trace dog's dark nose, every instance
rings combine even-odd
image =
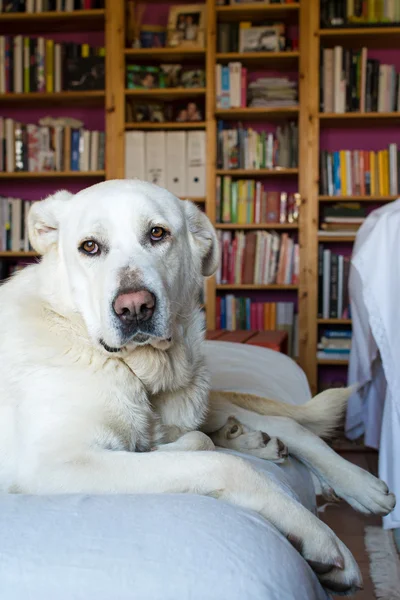
[[[135,321],[140,322],[146,321],[150,319],[154,312],[155,306],[155,298],[153,294],[147,290],[139,290],[139,291],[124,293],[117,296],[113,303],[113,308],[115,313],[124,324],[129,324]]]

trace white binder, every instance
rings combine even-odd
[[[166,133],[166,147],[167,177],[166,188],[177,197],[182,197],[187,195],[187,185],[186,150],[187,135],[185,131],[171,131]]]
[[[204,197],[206,194],[205,170],[206,156],[206,136],[205,131],[190,131],[188,134],[187,152],[188,158],[188,171],[187,169],[188,178],[187,195],[190,197]]]
[[[145,156],[146,170],[146,175],[145,179],[150,182],[162,187],[167,187],[166,168],[166,135],[164,131],[156,131],[146,133],[146,152]]]
[[[130,179],[137,178],[143,180],[146,178],[145,158],[145,131],[129,131],[125,133],[125,178]]]

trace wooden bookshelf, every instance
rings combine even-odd
[[[53,11],[34,13],[1,13],[0,18],[0,34],[34,34],[48,32],[50,33],[64,31],[95,31],[104,29],[105,15],[105,9],[89,9],[91,10],[59,11]]]
[[[0,253],[0,258],[4,259],[23,258],[31,258],[40,256],[39,254],[33,251],[3,251],[1,252]]]
[[[261,178],[266,177],[297,176],[299,172],[298,168],[278,168],[274,169],[217,169],[216,172],[217,175],[226,175],[234,177],[257,177]]]
[[[219,21],[263,20],[266,19],[282,19],[286,21],[292,19],[296,19],[300,8],[300,3],[282,4],[264,4],[259,2],[257,3],[247,3],[224,6],[216,6],[216,14]]]
[[[351,325],[353,320],[349,319],[323,319],[319,318],[318,320],[317,318],[317,324],[322,325],[335,325],[333,326],[340,325]]]
[[[363,27],[343,28],[319,29],[316,33],[322,44],[326,47],[338,44],[344,46],[360,47],[364,45],[373,48],[385,48],[400,47],[400,27],[384,26],[378,27]]]
[[[399,196],[381,196],[377,195],[355,196],[336,196],[320,195],[318,198],[320,202],[333,202],[331,203],[340,202],[367,202],[382,203],[391,202],[397,199]]]
[[[125,123],[125,129],[128,130],[190,130],[203,129],[207,126],[205,121],[195,121],[193,122],[166,122],[162,123],[154,122],[129,122]]]
[[[338,243],[353,242],[355,239],[355,234],[343,235],[327,235],[319,234],[318,237],[318,241],[321,243]]]
[[[283,223],[285,224],[277,223],[244,224],[230,223],[216,223],[215,226],[216,229],[232,230],[236,229],[257,230],[298,230],[298,224]]]
[[[157,62],[179,62],[204,61],[206,54],[205,48],[163,48],[143,48],[137,49],[125,48],[124,53],[126,58],[136,61],[145,62],[149,61],[153,64]]]
[[[317,359],[317,364],[323,366],[348,366],[350,360],[346,359],[336,359],[338,360],[332,359]]]
[[[27,105],[31,107],[40,107],[44,105],[49,106],[56,106],[63,105],[67,107],[71,105],[88,107],[93,106],[102,106],[104,103],[105,95],[105,91],[65,91],[61,92],[52,92],[8,93],[4,94],[0,94],[0,106],[4,104]]]
[[[126,89],[125,92],[126,96],[130,97],[145,98],[154,98],[162,100],[168,100],[184,98],[189,98],[201,96],[204,96],[206,92],[206,88],[155,88],[147,89],[141,88],[139,89]]]
[[[34,172],[22,172],[0,172],[0,179],[41,179],[74,178],[105,178],[105,171],[56,171]]]
[[[223,291],[229,291],[252,290],[256,291],[260,290],[277,291],[287,291],[285,290],[297,291],[299,286],[293,285],[285,284],[287,285],[271,284],[264,285],[260,284],[219,284],[215,286],[216,290]]]
[[[243,65],[259,66],[263,68],[297,69],[299,57],[300,55],[298,51],[283,51],[281,52],[240,52],[216,53],[216,59],[218,63],[225,64],[231,61],[240,61]]]
[[[250,107],[242,108],[216,109],[215,112],[216,117],[226,120],[256,120],[261,121],[282,120],[286,120],[289,118],[297,118],[299,111],[298,105],[293,107],[261,108]]]
[[[400,121],[400,112],[387,112],[383,113],[375,112],[358,112],[336,113],[325,113],[321,112],[319,116],[321,127],[334,125],[335,126],[354,128],[356,126],[365,127],[365,125],[377,127],[385,126],[394,122]]]

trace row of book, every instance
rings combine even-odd
[[[248,76],[247,68],[242,66],[241,62],[231,62],[226,65],[216,64],[216,103],[217,109],[224,109],[249,107],[254,108],[267,108],[290,107],[296,106],[298,102],[298,83],[286,77],[260,77],[246,85]]]
[[[220,248],[220,264],[216,276],[217,284],[249,284],[266,285],[275,284],[282,285],[299,284],[299,246],[286,232],[281,235],[275,232],[260,231],[242,232],[220,231],[217,232]]]
[[[0,36],[0,93],[58,92],[66,90],[104,89],[104,65],[105,47],[93,47],[88,44],[64,43],[57,43],[53,40],[40,37],[34,38],[18,35],[14,37],[8,36]]]
[[[288,346],[290,355],[294,357],[298,356],[298,319],[295,313],[295,306],[293,302],[257,302],[247,297],[236,297],[230,294],[221,297],[217,297],[216,312],[216,329],[226,329],[231,331],[242,330],[250,330],[269,331],[281,330],[288,332]]]
[[[348,282],[350,266],[350,257],[332,252],[330,249],[326,249],[320,244],[318,255],[318,317],[325,319],[335,318],[342,319],[349,318],[350,311],[349,300]]]
[[[277,127],[275,131],[257,131],[252,128],[244,128],[241,124],[235,128],[219,120],[218,125],[217,164],[220,169],[272,169],[277,167],[284,168],[298,168],[298,128],[297,123],[293,121]]]
[[[328,329],[323,331],[318,343],[317,359],[342,360],[348,358],[351,350],[351,342],[352,332],[348,329]]]
[[[105,170],[105,133],[98,131],[88,131],[81,126],[76,128],[61,123],[68,123],[68,119],[56,121],[49,118],[51,125],[22,124],[12,119],[0,117],[0,172],[9,172],[86,171],[94,171]],[[74,125],[82,125],[79,121]]]
[[[32,202],[25,200],[0,196],[0,251],[11,251],[15,252],[32,250],[29,242],[27,228],[27,218]]]
[[[365,220],[368,211],[359,203],[353,202],[348,203],[336,203],[332,205],[323,206],[321,211],[322,215],[321,222],[321,229],[320,234],[333,236],[338,235],[344,236],[347,235],[354,236]]]
[[[273,5],[280,4],[282,5],[287,4],[291,4],[295,2],[295,0],[257,0],[257,4],[266,5]],[[220,6],[229,5],[238,5],[247,4],[249,0],[216,0],[216,5]]]
[[[332,196],[349,195],[353,196],[362,195],[395,195],[399,193],[400,152],[397,144],[391,143],[388,148],[380,151],[345,150],[333,152],[324,151],[320,152],[320,178],[321,186],[320,190],[322,194]]]
[[[352,50],[337,46],[333,48],[327,48],[323,49],[321,65],[320,82],[320,102],[321,112],[330,113],[359,112],[392,112],[400,110],[400,74],[396,73],[395,65],[381,64],[379,60],[368,58],[368,51],[365,47],[360,50]]]
[[[156,131],[146,132],[137,130],[125,132],[125,178],[136,178],[150,182],[166,188],[178,197],[205,197],[205,186],[206,136],[205,131]]]
[[[238,52],[242,53],[251,52],[268,52],[291,50],[293,47],[292,41],[287,38],[284,23],[275,22],[271,25],[265,24],[254,24],[250,21],[242,21],[238,23],[219,23],[217,31],[217,49],[219,53]]]
[[[0,12],[9,13],[36,13],[57,11],[58,12],[69,12],[79,10],[99,9],[104,8],[104,0],[0,0]]]
[[[400,23],[400,3],[396,0],[321,0],[321,23],[322,27],[326,27],[361,26]]]
[[[229,176],[217,176],[216,203],[216,223],[249,224],[298,224],[301,199],[299,193],[290,193],[283,191],[268,191],[264,189],[262,182],[251,179],[234,180]]]

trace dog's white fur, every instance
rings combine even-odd
[[[244,461],[230,455],[206,451],[189,452],[185,450],[213,450],[211,439],[198,429],[211,433],[219,445],[242,449],[266,458],[282,459],[282,442],[318,475],[327,493],[335,493],[362,511],[386,514],[394,507],[394,498],[383,483],[337,456],[315,433],[325,433],[341,412],[349,391],[334,390],[300,408],[251,397],[212,391],[209,404],[209,380],[202,353],[202,322],[197,300],[202,279],[215,271],[218,260],[217,238],[209,221],[192,203],[180,201],[159,187],[136,181],[108,181],[73,195],[63,191],[33,206],[29,216],[30,243],[44,256],[39,264],[28,267],[0,288],[0,491],[40,493],[82,492],[97,493],[189,492],[214,496],[259,512],[293,542],[317,572],[322,584],[329,588],[347,594],[362,584],[359,570],[351,554],[330,529],[299,504],[283,494],[274,482],[257,473]],[[120,291],[150,289],[156,298],[156,311],[149,323],[130,331],[123,330],[111,306]],[[99,256],[84,256],[78,247],[86,239],[95,239],[103,250]],[[150,243],[150,229],[155,226],[165,228],[170,233],[160,242]]]

